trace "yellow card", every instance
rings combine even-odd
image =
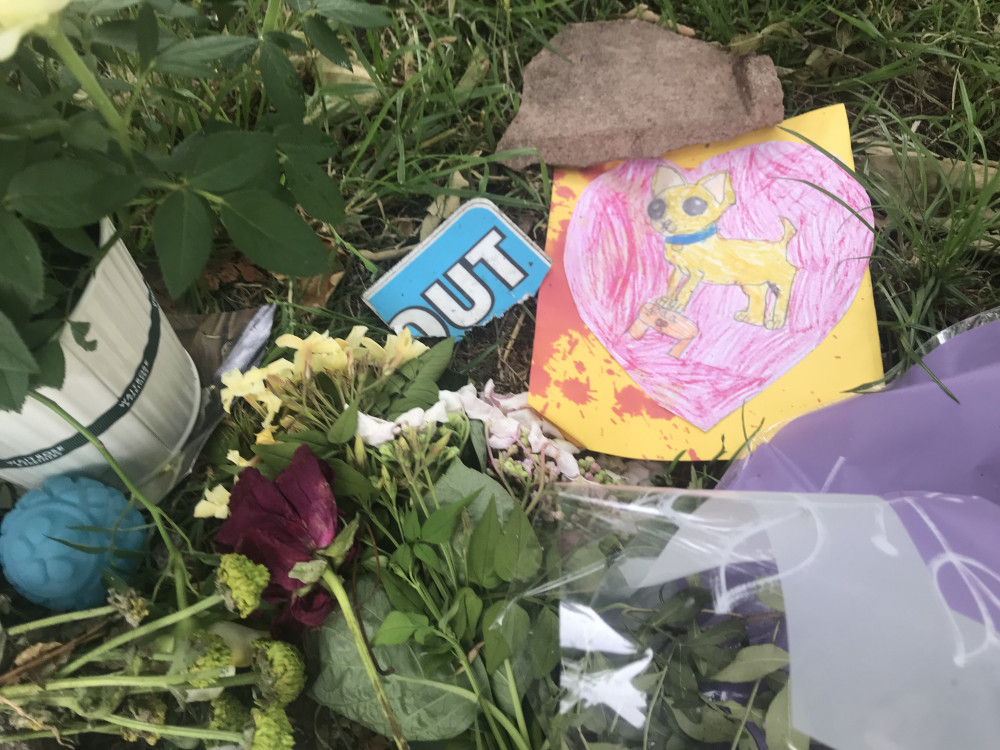
[[[635,458],[700,460],[732,455],[756,430],[765,434],[783,422],[846,397],[846,391],[883,376],[868,262],[873,243],[871,201],[852,175],[808,140],[853,169],[848,123],[844,106],[831,106],[788,120],[779,127],[758,130],[728,142],[687,147],[657,159],[610,163],[582,170],[556,170],[546,248],[554,263],[540,290],[531,376],[531,405],[578,443],[592,450]]]

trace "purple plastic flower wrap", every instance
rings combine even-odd
[[[752,750],[938,750],[949,747],[978,750],[994,749],[1000,722],[994,703],[1000,692],[1000,579],[990,540],[1000,538],[1000,508],[983,498],[903,490],[888,495],[683,490],[563,485],[550,515],[558,521],[539,527],[548,559],[546,579],[513,598],[545,601],[559,616],[560,675],[547,693],[556,717],[548,731],[552,743],[573,750],[729,749]]]

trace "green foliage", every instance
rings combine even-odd
[[[347,54],[336,35],[353,27],[376,28],[390,19],[383,9],[360,2],[293,3],[293,14],[267,13],[261,3],[189,5],[172,0],[100,0],[74,4],[63,12],[62,31],[39,29],[49,43],[28,36],[15,57],[2,65],[4,84],[0,91],[0,235],[6,258],[0,273],[0,312],[11,325],[0,327],[0,409],[19,409],[30,388],[62,381],[63,361],[49,343],[58,339],[59,325],[51,327],[50,342],[29,343],[28,325],[62,323],[93,264],[63,264],[56,256],[66,250],[98,259],[101,253],[80,231],[105,217],[116,217],[125,236],[137,239],[136,253],[145,252],[143,241],[150,238],[169,293],[177,298],[197,284],[216,247],[236,247],[257,264],[277,274],[311,278],[334,266],[322,241],[295,208],[296,201],[311,218],[336,225],[347,220],[344,199],[329,170],[320,165],[338,149],[319,122],[307,123],[303,77],[311,74],[292,60],[309,48],[296,32],[305,24],[324,51],[344,65]],[[47,293],[59,273],[75,266],[77,278],[59,278],[59,293]],[[151,222],[151,232],[134,231],[142,221]]]
[[[394,645],[375,645],[374,654],[382,668],[392,669],[392,674],[382,678],[392,706],[402,726],[404,736],[411,741],[433,741],[455,737],[473,726],[479,710],[474,696],[468,688],[467,678],[455,675],[454,670],[444,666],[435,667],[427,651],[414,641],[397,639],[396,623],[405,621],[404,630],[413,622],[422,622],[419,616],[394,613],[386,595],[378,590],[371,592],[369,582],[367,590],[358,591],[362,603],[360,618],[368,632],[378,632],[381,623],[390,622],[390,628],[383,637],[392,641]],[[389,734],[389,728],[378,706],[375,695],[343,618],[330,618],[320,630],[320,673],[310,692],[315,700],[378,732]]]

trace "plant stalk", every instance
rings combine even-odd
[[[356,649],[374,690],[380,706],[389,724],[392,737],[398,750],[409,750],[409,746],[396,717],[370,654],[351,602],[341,579],[335,572],[328,568],[323,573],[322,581],[330,592],[335,597],[355,642]]]
[[[278,22],[279,14],[282,3],[281,0],[267,0],[267,7],[261,28],[261,37],[268,32],[276,30]]]
[[[109,605],[101,607],[73,612],[69,612],[21,624],[7,629],[7,634],[11,636],[20,635],[38,629],[112,614],[116,611],[114,607]]]
[[[127,123],[103,89],[97,79],[78,54],[70,41],[61,29],[57,28],[45,38],[94,104],[112,130],[116,139],[127,157],[131,157],[132,147],[129,140]]]
[[[176,623],[188,620],[196,614],[224,602],[224,597],[217,594],[208,597],[185,608],[129,631],[103,643],[76,659],[58,672],[59,676],[66,677],[96,658],[128,642],[170,626]]]

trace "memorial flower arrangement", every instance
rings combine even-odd
[[[532,749],[545,729],[544,709],[533,697],[555,689],[551,674],[558,661],[558,618],[546,602],[509,602],[509,590],[540,575],[543,550],[530,521],[546,486],[555,481],[612,482],[618,478],[590,457],[577,458],[577,449],[528,407],[524,396],[507,397],[469,384],[452,391],[441,388],[453,349],[449,339],[429,348],[405,332],[381,337],[357,326],[341,339],[324,332],[278,336],[274,356],[262,366],[224,374],[221,401],[231,416],[228,456],[182,520],[147,502],[126,475],[120,475],[156,531],[154,544],[166,566],[149,591],[113,584],[108,606],[35,620],[6,630],[8,651],[19,655],[0,680],[0,716],[9,737],[21,739],[99,732],[183,745],[195,739],[258,749],[292,747],[293,728],[284,710],[307,685],[302,652],[310,658],[307,697],[405,748],[417,741],[456,740],[496,748]],[[161,585],[173,582],[174,598],[162,596]],[[79,426],[87,438],[103,450],[99,440]],[[53,631],[66,641],[44,641]]]

